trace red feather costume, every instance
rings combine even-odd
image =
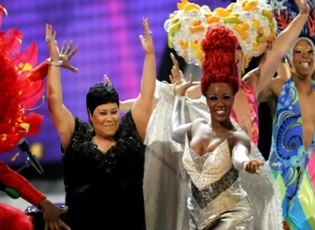
[[[27,113],[41,98],[44,91],[44,83],[42,78],[36,74],[35,75],[31,74],[34,67],[37,61],[37,47],[35,43],[33,43],[23,52],[20,51],[21,48],[22,36],[21,32],[15,29],[11,29],[6,33],[0,31],[0,77],[2,90],[0,92],[0,153],[8,152],[13,150],[21,138],[32,135],[36,135],[39,131],[43,116],[32,112]]]
[[[11,230],[33,230],[33,225],[30,217],[20,210],[10,205],[2,203],[0,203],[0,229]]]
[[[34,69],[37,62],[37,45],[33,43],[23,52],[21,52],[22,34],[19,30],[13,28],[6,32],[0,32],[0,93],[0,154],[12,151],[16,146],[21,138],[36,135],[39,131],[43,116],[30,111],[35,104],[42,98],[44,91],[44,78],[47,74],[48,64],[46,61]],[[42,200],[47,198],[31,185],[25,178],[8,167],[4,162],[0,160],[0,181],[4,186],[16,189],[19,193],[21,197],[33,205],[38,206]],[[33,225],[30,216],[26,215],[24,212],[9,205],[0,203],[0,229],[13,230],[17,229],[22,230],[29,230],[33,229]],[[0,28],[2,21],[2,15],[5,10],[2,6],[0,11]]]

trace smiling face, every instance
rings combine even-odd
[[[207,103],[211,116],[212,122],[222,123],[226,123],[226,122],[230,123],[230,116],[232,109],[234,100],[234,96],[232,87],[229,84],[222,82],[218,83],[214,83],[210,85],[207,91],[206,97],[207,99]]]
[[[296,43],[296,44],[293,50],[293,59],[292,61],[293,67],[298,78],[304,79],[311,75],[314,67],[314,51],[312,45],[306,40],[301,40]]]
[[[117,131],[119,126],[120,117],[119,110],[117,103],[108,103],[106,104],[102,104],[96,107],[94,111],[93,110],[93,114],[89,113],[90,121],[92,122],[96,135],[106,139],[110,139],[113,138]]]

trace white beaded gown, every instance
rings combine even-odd
[[[189,141],[186,135],[184,154],[182,161],[185,168],[190,177],[190,189],[188,201],[188,207],[190,214],[190,229],[206,230],[209,229],[219,229],[223,230],[242,229],[253,230],[253,212],[251,204],[247,197],[247,193],[241,188],[240,181],[239,172],[234,166],[232,162],[238,160],[232,157],[229,149],[228,140],[223,141],[215,150],[204,155],[200,156],[191,149],[189,145]]]
[[[152,115],[147,129],[145,163],[144,182],[143,186],[144,190],[145,212],[147,229],[152,230],[190,230],[189,221],[189,213],[187,200],[189,196],[189,177],[183,165],[182,160],[184,150],[184,146],[172,140],[171,133],[171,118],[174,102],[174,91],[171,85],[157,81],[156,94],[158,102]],[[269,167],[266,163],[261,169],[259,175],[255,175],[244,172],[240,172],[241,184],[253,206],[254,216],[254,230],[275,230],[282,229],[281,206],[279,193],[275,182]],[[209,114],[208,109],[202,98],[198,100],[187,100],[186,104],[188,109],[186,120],[188,122],[200,117],[209,118]],[[265,161],[263,157],[256,146],[252,144],[251,152],[249,157]],[[233,124],[240,129],[240,127],[234,122]]]

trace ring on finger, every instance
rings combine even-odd
[[[46,42],[50,42],[52,38],[51,36],[46,36],[45,39]]]

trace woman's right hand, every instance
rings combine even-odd
[[[176,96],[184,96],[186,91],[189,87],[193,85],[193,77],[191,73],[189,76],[189,81],[187,82],[182,72],[179,68],[178,62],[177,61],[173,53],[170,54],[170,55],[173,62],[173,66],[171,70],[171,75],[169,75],[170,82],[174,85],[174,92]]]
[[[243,168],[244,168],[246,172],[254,174],[258,174],[259,172],[259,168],[264,165],[264,162],[263,161],[255,160],[251,160],[243,162]]]
[[[190,73],[188,83],[183,77],[177,76],[180,72],[175,69],[174,65],[171,71],[172,75],[170,75],[171,82],[174,86],[174,92],[176,96],[185,96],[185,93],[187,89],[193,85],[193,78],[191,74]]]
[[[50,201],[46,199],[45,199],[39,204],[40,208],[43,212],[43,216],[45,223],[45,230],[70,230],[70,227],[66,224],[60,219],[60,215],[64,214],[68,209],[68,207],[59,207],[54,204]]]
[[[62,61],[61,66],[62,67],[68,69],[73,72],[78,72],[78,69],[70,64],[70,61],[73,56],[74,56],[78,49],[78,45],[74,45],[76,46],[72,49],[72,46],[73,44],[71,40],[66,47],[66,42],[63,42],[61,49],[61,50],[59,53],[59,55],[58,60]]]
[[[171,70],[171,74],[169,76],[170,81],[173,85],[182,83],[185,79],[183,74],[179,67],[179,66],[178,62],[173,53],[170,53],[170,56],[172,60],[173,64],[173,66]]]

